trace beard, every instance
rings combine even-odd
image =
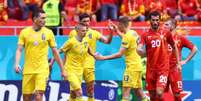
[[[159,28],[159,24],[152,24],[151,27],[152,25],[152,29],[157,30]]]

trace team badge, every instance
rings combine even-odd
[[[129,80],[129,76],[127,75],[124,76],[124,81],[128,81]]]
[[[91,33],[88,35],[89,39],[92,39],[92,34]]]
[[[45,34],[43,32],[42,36],[42,40],[45,40],[46,38]]]
[[[88,43],[86,42],[84,42],[84,47],[86,48]]]
[[[33,45],[34,43],[34,46],[37,46],[39,44],[38,41],[34,41]]]

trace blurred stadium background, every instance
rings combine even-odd
[[[57,30],[56,36],[56,40],[59,48],[68,38],[68,33],[74,26],[78,22],[77,16],[81,13],[85,12],[91,14],[95,16],[91,24],[91,26],[106,35],[108,34],[107,27],[107,20],[112,19],[115,23],[117,18],[120,16],[125,15],[129,16],[133,18],[133,22],[132,29],[136,30],[140,34],[146,31],[149,27],[149,23],[146,19],[147,17],[147,13],[153,10],[159,10],[161,13],[164,20],[170,17],[174,18],[179,20],[178,26],[183,30],[185,30],[189,33],[185,34],[197,47],[199,51],[201,48],[201,35],[200,8],[201,0],[99,0],[100,2],[97,0],[60,0],[63,6],[63,10],[66,14],[64,20],[61,20],[61,25],[56,26]],[[13,66],[18,37],[19,33],[21,29],[32,24],[31,15],[35,7],[42,7],[44,0],[0,0],[0,70],[0,101],[19,101],[22,99],[21,94],[21,84],[22,74],[16,74]],[[125,68],[124,57],[117,59],[113,60],[101,61],[96,61],[96,73],[95,96],[97,101],[120,101],[121,97],[121,82],[124,69]],[[201,54],[198,50],[198,52],[194,58],[184,66],[182,72],[183,72],[184,90],[182,93],[182,99],[185,101],[201,101]],[[69,95],[69,83],[61,80],[58,64],[54,64],[50,79],[48,83],[47,89],[45,97],[44,97],[46,101],[66,101]],[[111,54],[117,52],[120,46],[121,39],[115,35],[113,38],[112,43],[108,45],[103,44],[99,42],[97,44],[97,51],[104,55]],[[106,4],[112,5],[118,8],[118,10],[114,10],[117,17],[113,16],[110,16],[106,18],[102,17],[103,14],[101,12]],[[173,96],[169,93],[165,94],[166,101],[173,101]],[[182,52],[183,58],[187,57],[189,50],[185,49]],[[131,8],[133,7],[137,10],[129,11],[129,6]],[[144,16],[144,20],[142,16],[138,17],[134,16],[139,14]],[[21,62],[22,68],[24,59],[22,57]],[[135,101],[133,97],[133,94],[131,94],[132,101]],[[5,1],[7,1],[7,5],[2,4]],[[84,97],[87,95],[84,89]],[[50,53],[49,57],[52,57],[52,53]],[[85,89],[85,85],[83,81],[83,86]],[[107,10],[103,12],[108,13]]]

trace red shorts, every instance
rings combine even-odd
[[[182,81],[182,72],[177,70],[178,69],[171,69],[169,73],[168,82],[168,84],[169,82],[173,93],[178,93],[182,91],[182,84],[183,86]]]
[[[156,88],[160,88],[158,87],[165,89],[167,85],[168,76],[169,72],[168,70],[159,70],[161,71],[153,70],[148,70],[146,73],[146,81],[147,85],[146,83],[146,89],[149,90],[156,90]]]

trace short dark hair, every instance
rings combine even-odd
[[[35,10],[32,15],[32,20],[35,18],[39,17],[40,13],[45,13],[45,11],[41,9],[39,9],[39,8]]]
[[[131,20],[130,18],[126,16],[123,16],[119,18],[119,23],[121,23],[126,27],[128,27],[129,23]]]
[[[91,20],[91,16],[90,15],[86,13],[83,13],[79,15],[79,21],[83,20],[85,18],[90,18]]]
[[[157,11],[153,11],[149,13],[149,21],[151,18],[151,16],[159,16],[159,18],[161,18],[161,14]]]
[[[78,23],[75,27],[75,30],[79,30],[81,26],[82,27],[88,27],[82,23]]]

